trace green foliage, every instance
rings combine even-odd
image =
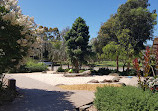
[[[101,111],[153,111],[158,110],[158,97],[157,99],[158,93],[154,93],[153,95],[150,91],[144,91],[138,88],[130,86],[125,86],[127,87],[108,87],[98,88],[95,94],[96,97],[94,103],[98,110]]]
[[[107,66],[108,68],[108,66],[112,67],[116,67],[116,62],[114,61],[100,61],[102,62],[97,62],[95,63],[97,67],[98,66]],[[123,62],[119,61],[119,67],[122,67],[123,66]]]
[[[65,70],[60,66],[57,70],[57,72],[65,72]]]
[[[100,75],[108,75],[110,73],[112,73],[110,72],[112,71],[107,68],[99,68],[98,72],[96,72]]]
[[[128,35],[129,40],[126,42],[126,38],[127,36],[123,38],[125,38],[125,39],[121,39],[126,43],[128,42],[130,43],[136,52],[139,52],[140,50],[145,48],[143,44],[147,40],[151,40],[149,39],[153,38],[153,33],[154,25],[158,22],[156,21],[157,13],[156,15],[155,11],[151,12],[147,9],[148,5],[149,7],[148,0],[130,0],[123,4],[118,8],[117,15],[118,27],[119,31],[118,35],[119,35],[121,31],[122,34],[124,30],[128,30]]]
[[[89,36],[90,38],[89,33],[89,27],[87,26],[85,21],[80,17],[78,18],[77,18],[69,32],[67,33],[65,37],[67,48],[67,53],[70,61],[75,68],[77,73],[78,71],[79,73],[79,66],[83,64],[87,64],[87,56],[89,56],[91,52],[89,45],[88,47]]]
[[[36,61],[32,59],[29,59],[27,63],[26,64],[26,68],[31,72],[41,72],[47,70],[47,66],[43,63],[39,63]]]
[[[131,69],[124,71],[119,74],[122,76],[136,76],[137,74],[136,70],[134,69]]]
[[[157,23],[156,19],[157,15],[155,10],[151,12],[147,9],[149,5],[148,0],[128,0],[126,3],[121,5],[118,9],[116,14],[111,16],[109,20],[103,24],[102,25],[99,31],[98,35],[96,39],[94,39],[93,45],[93,49],[97,54],[99,59],[102,58],[110,59],[114,60],[118,55],[119,57],[117,58],[125,64],[128,63],[133,59],[135,55],[138,55],[141,50],[145,48],[144,45],[145,42],[153,38],[153,33],[154,27]],[[102,49],[102,51],[99,50]]]
[[[105,57],[103,58],[113,59],[111,60],[116,60],[116,56],[118,56],[121,52],[119,45],[115,42],[112,42],[108,44],[104,47],[103,47],[102,51],[103,49],[103,53]]]
[[[20,44],[16,41],[21,40],[26,40],[26,34],[21,34],[21,30],[22,31],[24,30],[24,26],[18,25],[12,25],[11,21],[8,20],[6,21],[3,20],[2,17],[3,14],[9,13],[9,9],[7,12],[4,7],[0,6],[0,42],[1,40],[0,47],[0,74],[9,70],[10,69],[15,68],[18,63],[19,65],[19,61],[23,59],[22,58],[28,54],[28,49],[31,47],[28,45],[25,46]],[[28,28],[28,30],[25,29],[30,38],[27,41],[27,43],[33,43],[34,41],[34,39],[29,36],[32,36],[32,34],[27,32],[31,32]],[[1,55],[1,50],[4,54],[5,55]],[[16,19],[18,19],[17,17]]]

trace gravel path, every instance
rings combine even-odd
[[[17,85],[19,92],[24,96],[16,98],[16,100],[8,105],[0,107],[0,111],[73,111],[74,108],[81,106],[92,101],[93,101],[94,95],[94,93],[89,91],[65,91],[59,88],[49,84],[47,84],[38,80],[33,79],[29,77],[26,77],[29,75],[23,74],[17,74],[13,75],[9,75],[5,76],[8,78],[12,78],[16,79]],[[35,74],[37,77],[40,76],[42,77],[43,76],[39,74]],[[49,81],[46,82],[49,83]]]

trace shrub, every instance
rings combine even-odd
[[[65,69],[65,72],[67,72],[71,69],[66,68],[68,69]]]
[[[27,63],[26,64],[26,68],[31,72],[41,72],[47,70],[47,66],[43,63],[39,63],[36,61],[32,59],[29,59]]]
[[[112,73],[110,72],[112,71],[107,68],[99,68],[98,73],[100,75],[108,75],[110,73]]]
[[[98,73],[99,72],[95,70],[91,70],[91,74],[93,75],[97,75]]]
[[[141,89],[135,87],[129,86],[125,86],[127,87],[119,87],[121,88],[115,87],[109,87],[97,88],[97,90],[95,94],[96,97],[94,103],[98,110],[101,111],[153,111],[158,110],[158,97],[157,99],[158,93],[151,93],[151,91],[144,91]]]
[[[60,66],[57,70],[57,72],[65,72],[65,70]]]
[[[136,76],[137,74],[136,70],[134,69],[129,69],[127,72],[127,70],[119,73],[121,74],[119,75],[124,76]]]
[[[26,69],[26,65],[21,65],[18,69],[12,68],[14,69],[10,69],[9,73],[27,73],[31,72],[27,67]]]
[[[110,69],[111,73],[119,73],[121,72],[116,70],[118,69]]]

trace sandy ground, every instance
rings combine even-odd
[[[48,71],[47,73],[33,73],[17,74],[9,74],[5,76],[8,78],[24,77],[25,77],[40,81],[41,82],[51,85],[55,86],[61,84],[69,85],[76,84],[85,84],[89,81],[94,79],[99,81],[103,81],[105,79],[110,80],[114,78],[116,76],[106,76],[108,75],[100,76],[95,76],[97,75],[86,77],[64,77],[64,75],[62,74],[52,74],[52,71]],[[132,78],[127,77],[129,76],[125,76],[120,79],[120,83],[126,83],[124,84],[129,85],[136,86],[138,82],[136,81],[138,81],[137,77],[133,76]],[[21,83],[17,85],[23,86],[23,84]]]
[[[85,84],[89,81],[93,79],[100,81],[104,80],[105,79],[111,79],[115,77],[113,76],[102,76],[82,77],[64,77],[63,74],[54,74],[53,75],[51,71],[47,73],[36,73],[16,74],[8,74],[7,73],[6,78],[12,78],[16,79],[16,85],[19,91],[22,95],[22,97],[18,98],[13,102],[6,106],[4,106],[0,107],[0,111],[73,111],[74,107],[78,107],[93,101],[95,96],[93,91],[68,91],[61,89],[58,87],[56,87],[56,85],[61,84],[69,84],[67,85],[74,84]],[[126,77],[124,77],[119,81],[124,83],[127,85],[131,85],[136,86],[137,84],[137,78],[135,77],[130,78]]]

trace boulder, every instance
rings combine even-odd
[[[90,75],[92,73],[90,72],[92,71],[88,70],[81,73],[84,75]]]
[[[56,84],[58,85],[54,85],[57,86],[66,85],[64,84]]]
[[[119,76],[119,74],[117,73],[110,73],[109,76]]]
[[[92,80],[91,80],[88,82],[86,83],[99,83],[99,81],[94,79]]]
[[[47,73],[47,71],[42,71],[42,73]]]
[[[82,74],[78,73],[68,73],[63,75],[66,77],[73,77],[84,76]]]
[[[108,80],[104,79],[104,80],[100,82],[102,83],[107,83],[105,82],[112,83],[112,80]]]
[[[114,77],[112,80],[112,82],[119,82],[120,78],[118,77]]]

